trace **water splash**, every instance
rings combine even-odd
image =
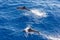
[[[31,12],[35,15],[41,17],[47,17],[46,13],[41,11],[37,9],[32,9]]]
[[[47,38],[49,40],[60,40],[60,37],[57,37],[50,35],[43,34],[41,33],[42,36]]]

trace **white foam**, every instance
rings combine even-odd
[[[41,11],[37,9],[32,9],[31,12],[35,15],[41,17],[47,17],[46,13]]]
[[[49,36],[48,39],[55,40],[60,40],[60,38],[53,37]]]
[[[45,37],[49,40],[60,40],[60,37],[55,36],[57,37],[53,36],[44,34],[40,34]]]

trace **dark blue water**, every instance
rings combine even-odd
[[[0,0],[0,40],[60,40],[60,0]],[[25,36],[26,34],[20,31],[27,27],[27,25],[31,25],[32,28],[37,30],[42,34],[38,35],[33,34],[31,35],[26,36],[28,37]],[[43,13],[43,10],[46,14],[46,17],[41,17],[37,15],[33,14],[33,13],[34,12],[25,10],[21,10],[15,9],[20,6],[26,6],[28,9],[33,10],[33,9],[38,10],[39,13],[40,9]]]

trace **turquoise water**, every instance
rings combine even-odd
[[[47,0],[0,0],[0,40],[60,40],[60,1],[58,0],[49,0],[51,1]],[[28,37],[24,36],[27,35],[23,32],[20,31],[22,30],[28,26],[29,24],[33,29],[37,30],[42,34],[38,35],[33,34],[31,35],[26,36]],[[32,11],[23,10],[19,10],[16,8],[20,6],[25,6],[29,9]],[[38,12],[39,14],[41,10],[44,15],[41,17],[40,14],[38,16]]]

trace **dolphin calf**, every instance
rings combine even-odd
[[[40,32],[31,28],[32,27],[27,27],[22,31],[29,34],[38,33],[36,34],[40,35]]]
[[[23,6],[21,7],[17,7],[17,9],[26,10],[30,11],[27,7]]]

